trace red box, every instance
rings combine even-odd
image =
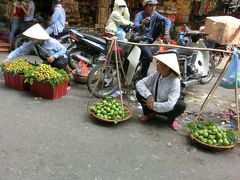
[[[20,74],[13,75],[13,74],[6,72],[4,73],[5,85],[18,90],[21,91],[30,90],[30,85],[26,83],[24,83],[24,75]]]
[[[52,87],[50,83],[48,82],[41,82],[35,81],[30,87],[30,92],[36,96],[45,98],[50,99],[56,99],[66,95],[67,93],[68,81],[66,80],[65,79],[63,84],[61,83],[57,84],[54,89]]]

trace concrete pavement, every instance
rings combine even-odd
[[[71,83],[71,88],[68,92],[67,96],[57,100],[48,100],[35,97],[28,92],[21,92],[5,87],[3,77],[0,80],[0,112],[1,116],[0,121],[0,179],[7,180],[74,180],[78,179],[85,180],[158,180],[162,179],[193,180],[191,179],[201,180],[205,179],[220,180],[226,179],[231,180],[237,180],[240,176],[240,164],[239,160],[240,152],[239,146],[227,151],[217,152],[202,149],[193,143],[184,131],[175,132],[162,122],[156,120],[145,123],[138,122],[138,116],[141,112],[136,103],[132,103],[133,111],[133,117],[129,121],[115,125],[98,122],[91,118],[87,112],[87,105],[91,99],[88,91],[86,85],[81,84]],[[205,110],[205,114],[219,113],[229,106],[234,104],[234,92],[231,90],[226,90],[219,87]],[[198,112],[204,98],[209,91],[219,74],[217,72],[214,79],[210,84],[204,85],[195,85],[188,89],[187,104],[188,102],[187,112],[192,113]],[[185,122],[195,117],[185,115],[178,119],[180,122]],[[34,62],[40,60],[35,56],[27,56],[25,57]],[[4,53],[0,53],[0,60],[7,55]]]

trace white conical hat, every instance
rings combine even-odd
[[[37,24],[34,25],[29,28],[25,31],[23,32],[23,36],[24,35],[31,38],[36,39],[42,40],[46,40],[50,38],[49,34],[43,29],[41,25],[37,23]]]
[[[180,75],[179,63],[178,62],[177,55],[174,53],[168,53],[164,54],[159,54],[155,56],[153,56],[153,58],[160,61],[166,65],[174,71],[179,75]]]

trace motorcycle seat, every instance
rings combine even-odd
[[[192,56],[194,51],[192,50],[179,48],[178,49],[174,49],[174,50],[177,54],[179,56]]]
[[[103,38],[98,37],[91,35],[83,33],[82,32],[83,37],[91,41],[95,42],[99,44],[103,44],[103,45],[107,44],[107,40]]]

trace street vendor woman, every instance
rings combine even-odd
[[[24,32],[22,34],[30,38],[29,42],[24,44],[10,53],[7,57],[8,58],[4,59],[3,64],[7,64],[9,60],[19,57],[23,55],[28,54],[35,48],[35,49],[38,53],[38,55],[42,57],[43,61],[45,64],[49,64],[54,67],[56,67],[62,69],[66,69],[68,61],[68,59],[66,55],[66,48],[55,39],[50,37],[48,33],[38,24],[35,24]]]
[[[138,101],[142,104],[143,114],[140,119],[142,121],[147,121],[151,119],[154,115],[159,114],[165,115],[169,124],[172,129],[176,131],[180,129],[180,125],[175,121],[176,117],[183,113],[186,108],[186,105],[183,99],[180,98],[181,85],[179,75],[180,77],[180,72],[176,54],[172,52],[163,54],[159,54],[153,57],[157,62],[156,66],[157,72],[154,73],[146,77],[139,81],[136,85],[137,92],[136,93]]]

